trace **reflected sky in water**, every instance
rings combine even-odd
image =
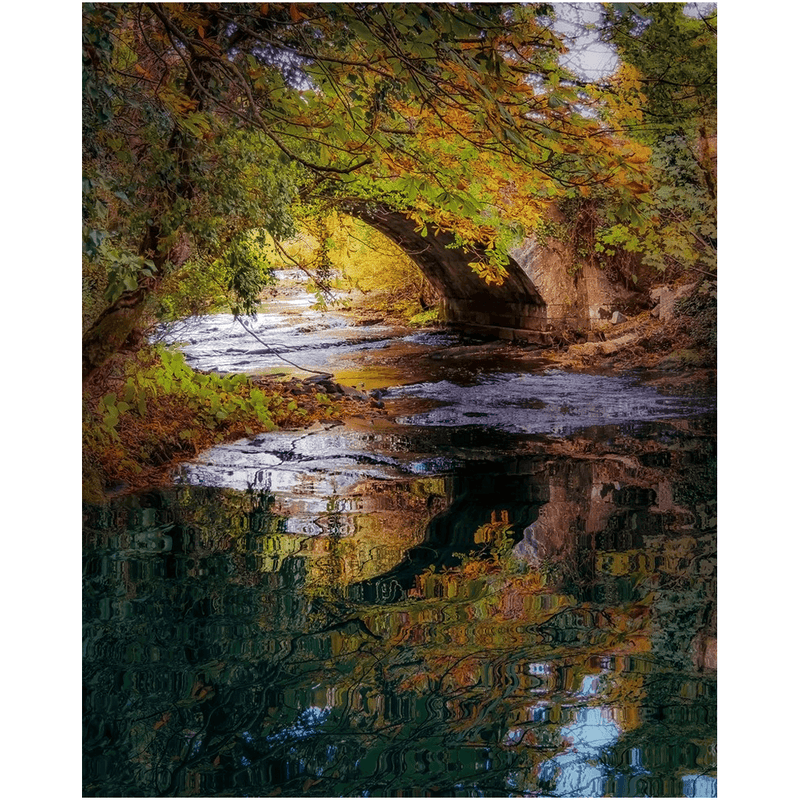
[[[621,733],[619,726],[610,718],[605,707],[579,709],[573,723],[560,731],[567,744],[565,751],[546,761],[540,767],[539,778],[546,783],[556,783],[552,796],[565,797],[604,797],[608,767],[597,763],[604,750],[617,741]]]

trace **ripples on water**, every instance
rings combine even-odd
[[[487,375],[473,388],[435,380],[395,389],[398,394],[434,397],[443,404],[400,425],[319,427],[309,431],[266,434],[211,451],[184,469],[177,486],[85,508],[85,796],[715,796],[715,421],[692,400],[663,397],[627,379],[556,375]]]
[[[485,376],[474,385],[466,387],[447,381],[417,384],[395,388],[394,395],[435,399],[444,405],[440,408],[398,420],[410,424],[455,426],[477,424],[499,428],[516,433],[544,433],[560,435],[591,426],[645,421],[654,419],[685,416],[708,407],[708,400],[680,397],[668,397],[658,393],[654,388],[638,385],[634,378],[572,374],[558,370],[550,370],[542,374],[504,374]]]
[[[323,316],[308,309],[303,301],[294,315],[287,317],[285,313],[261,313],[252,318],[244,318],[243,322],[258,338],[252,336],[234,316],[226,314],[197,318],[177,324],[162,332],[161,339],[166,343],[181,342],[189,364],[196,369],[217,371],[222,373],[259,371],[287,367],[280,355],[306,367],[317,367],[325,365],[333,358],[353,353],[385,347],[393,340],[396,329],[386,326],[374,326],[356,329],[347,326],[347,318],[331,313]]]

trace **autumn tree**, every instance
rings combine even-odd
[[[636,198],[630,205],[609,194],[606,186],[594,186],[587,197],[568,191],[560,204],[566,218],[571,239],[585,259],[626,271],[634,281],[643,271],[659,277],[678,278],[688,271],[707,280],[716,276],[716,13],[714,5],[674,3],[619,4],[606,4],[605,15],[594,35],[614,46],[621,62],[613,74],[595,84],[596,95],[605,97],[601,112],[609,125],[644,154],[642,179],[629,184]]]
[[[597,185],[629,197],[641,167],[622,138],[611,130],[596,109],[598,100],[559,64],[564,45],[547,23],[548,6],[509,4],[102,4],[84,4],[84,252],[105,277],[104,307],[87,326],[84,338],[84,376],[89,375],[139,330],[150,299],[189,262],[209,263],[220,258],[255,226],[277,240],[290,235],[301,208],[379,202],[455,234],[457,243],[474,252],[483,274],[502,279],[505,252],[547,201],[569,188],[585,192]],[[233,295],[239,295],[258,266],[241,257],[230,260],[226,281]]]
[[[609,34],[624,60],[639,71],[641,91],[644,97],[642,123],[632,134],[653,148],[652,166],[655,206],[660,234],[651,242],[660,250],[661,261],[653,262],[663,268],[674,265],[712,274],[716,268],[716,211],[717,189],[716,162],[716,45],[717,33],[715,4],[647,4],[644,10],[627,10],[610,21]]]

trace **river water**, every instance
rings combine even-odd
[[[533,355],[439,331],[420,332],[377,325],[352,326],[344,315],[313,311],[310,298],[298,291],[270,304],[250,324],[258,341],[227,315],[189,321],[169,332],[195,368],[308,376],[300,367],[330,373],[336,381],[380,394],[384,413],[261,435],[210,450],[179,470],[174,486],[85,507],[85,669],[84,796],[716,797],[716,635],[715,424],[713,397],[700,389],[689,396],[662,395],[640,375],[581,375],[550,369]]]

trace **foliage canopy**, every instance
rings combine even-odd
[[[576,224],[591,219],[591,236],[587,237],[592,256],[604,260],[626,254],[627,262],[676,276],[688,269],[714,279],[716,267],[716,8],[710,4],[702,13],[689,14],[686,3],[653,3],[649,4],[610,4],[601,28],[601,35],[615,47],[623,63],[613,79],[620,85],[627,113],[616,115],[617,124],[632,138],[650,149],[646,175],[633,208],[621,207],[615,198],[610,198],[604,187],[593,192],[592,203],[574,217]]]
[[[560,197],[586,198],[600,192],[616,210],[613,223],[628,226],[624,235],[642,240],[656,215],[638,211],[652,196],[650,150],[663,139],[640,135],[645,112],[663,116],[665,103],[679,101],[661,84],[645,83],[659,68],[658,58],[646,55],[650,34],[673,24],[679,49],[701,48],[705,64],[714,48],[706,36],[684,41],[684,28],[703,23],[645,6],[653,24],[638,31],[631,12],[610,12],[608,33],[628,62],[607,85],[587,85],[561,64],[565,46],[552,27],[552,9],[544,4],[353,4],[223,3],[131,4],[91,3],[83,5],[84,79],[84,253],[107,274],[105,304],[84,337],[85,370],[92,371],[138,326],[147,300],[189,261],[210,266],[226,255],[249,229],[260,228],[277,242],[295,233],[294,219],[355,203],[384,203],[413,217],[424,230],[431,225],[455,234],[457,243],[483,255],[482,275],[501,277],[506,251],[534,226],[547,204]],[[254,284],[248,270],[224,279],[238,307],[247,310]]]

